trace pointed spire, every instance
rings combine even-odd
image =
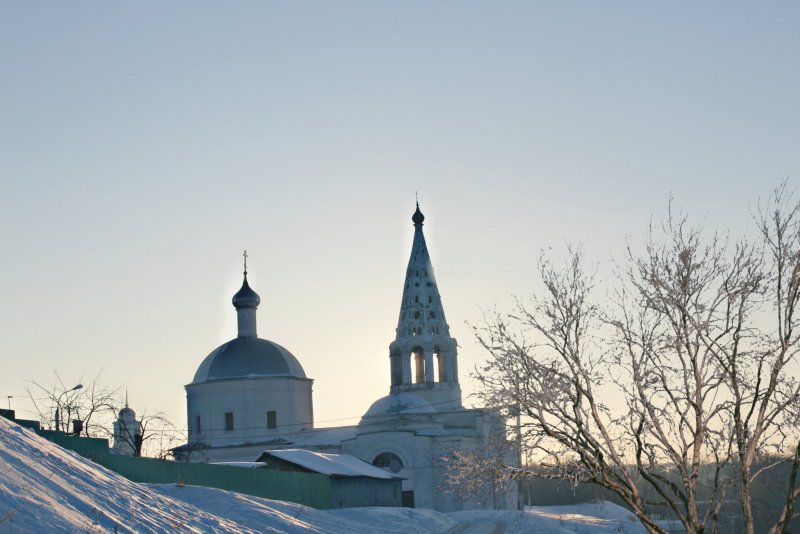
[[[128,396],[128,389],[126,386],[125,395],[125,408],[127,408],[129,407]]]
[[[449,335],[449,328],[446,322],[440,297],[422,227],[424,218],[417,201],[415,211],[412,217],[415,228],[415,234],[410,258],[407,269],[400,315],[397,331],[397,339],[407,336],[430,335]]]

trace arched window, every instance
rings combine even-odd
[[[385,452],[378,455],[372,462],[374,466],[384,469],[393,473],[397,473],[404,467],[402,461],[396,454],[389,452]]]

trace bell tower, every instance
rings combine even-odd
[[[457,353],[457,343],[450,333],[422,228],[425,218],[417,204],[412,219],[414,226],[414,239],[406,274],[395,341],[390,344],[391,394],[410,392],[427,400],[438,410],[456,409],[461,408],[461,392],[458,380]]]

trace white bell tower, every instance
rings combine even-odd
[[[390,394],[410,392],[427,400],[438,410],[456,409],[461,408],[461,392],[458,380],[457,351],[457,342],[450,334],[422,228],[425,219],[418,204],[412,218],[415,230],[411,254],[407,269],[395,340],[390,345],[391,377]]]

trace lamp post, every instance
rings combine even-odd
[[[57,402],[55,417],[55,430],[60,432],[60,415],[61,407],[60,403],[61,399],[64,395],[68,393],[83,388],[82,384],[79,384],[69,390],[65,391],[58,397]]]

